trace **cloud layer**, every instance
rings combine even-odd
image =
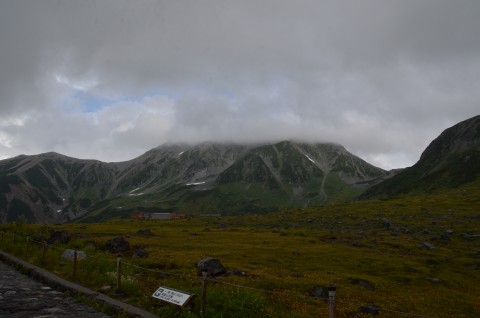
[[[368,161],[384,168],[395,168],[413,164],[430,141],[452,124],[478,114],[480,95],[480,43],[477,39],[480,28],[480,1],[415,0],[389,1],[370,0],[308,1],[146,1],[35,1],[21,0],[0,2],[0,158],[51,151],[81,158],[94,158],[106,161],[128,160],[164,142],[239,141],[270,141],[288,139],[337,142]]]

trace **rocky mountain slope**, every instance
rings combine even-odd
[[[364,199],[410,193],[416,193],[427,192],[445,188],[450,188],[469,183],[478,181],[480,177],[480,116],[476,116],[467,120],[461,122],[445,130],[434,140],[430,144],[424,151],[416,164],[409,168],[405,169],[392,178],[387,180],[372,187],[362,195]]]
[[[81,160],[53,153],[30,156],[22,156],[0,161],[0,218],[3,223],[21,218],[29,222],[65,222],[84,216],[87,221],[129,215],[136,211],[148,211],[157,212],[179,210],[189,213],[239,213],[267,211],[282,207],[315,205],[333,202],[344,202],[353,198],[370,185],[388,177],[389,173],[373,166],[353,155],[340,145],[330,144],[314,144],[287,141],[274,144],[250,145],[207,143],[198,145],[168,144],[152,149],[141,156],[127,162],[107,163],[91,160]]]

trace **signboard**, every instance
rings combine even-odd
[[[170,288],[162,286],[156,290],[152,296],[152,297],[171,303],[179,306],[183,306],[189,301],[192,296],[192,295]]]

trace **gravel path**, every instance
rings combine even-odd
[[[72,298],[61,292],[56,291],[18,272],[11,267],[0,261],[0,318],[53,318],[57,317],[100,318],[110,317],[86,305],[77,302]]]

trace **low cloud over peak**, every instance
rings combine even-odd
[[[0,157],[54,151],[77,157],[114,161],[130,159],[153,147],[169,141],[256,141],[290,139],[336,142],[375,165],[389,169],[413,164],[430,141],[446,128],[461,120],[477,115],[480,96],[480,42],[476,40],[480,27],[480,2],[463,0],[453,2],[441,0],[383,2],[375,1],[243,1],[232,3],[221,1],[101,1],[61,2],[45,0],[1,2],[0,11]]]

